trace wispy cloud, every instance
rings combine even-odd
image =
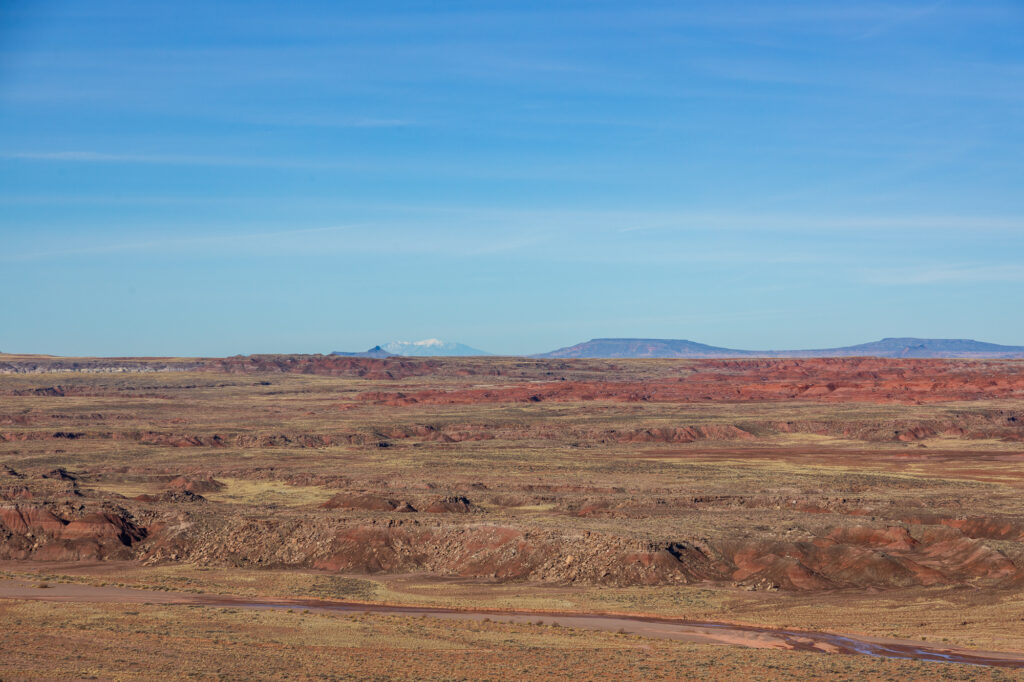
[[[139,164],[266,167],[338,168],[351,167],[355,164],[340,162],[285,158],[251,157],[154,153],[136,153],[102,152],[82,150],[64,150],[60,151],[0,151],[0,159],[36,161],[99,163],[132,163]]]
[[[446,258],[477,258],[533,250],[549,238],[538,230],[504,228],[480,231],[465,228],[431,229],[429,238],[424,238],[419,224],[378,221],[319,227],[250,230],[210,227],[207,233],[199,233],[194,226],[188,235],[176,236],[168,231],[146,234],[146,230],[120,229],[90,238],[85,230],[81,236],[51,235],[48,240],[34,239],[35,249],[10,249],[0,254],[0,262],[12,262],[96,256],[123,253],[147,257],[177,254],[191,255],[214,252],[235,256],[259,256],[287,254],[315,257],[330,254],[372,254],[378,256],[442,256]]]
[[[266,231],[233,232],[229,233],[222,232],[210,235],[193,235],[181,237],[163,236],[139,240],[115,240],[57,248],[18,253],[9,252],[0,257],[0,261],[25,261],[59,257],[98,255],[122,252],[139,252],[166,251],[191,247],[209,246],[249,245],[285,237],[290,239],[347,231],[359,226],[357,225],[332,226]]]
[[[370,129],[403,128],[423,125],[419,122],[409,119],[379,117],[341,117],[329,115],[303,114],[290,114],[275,116],[261,116],[245,118],[232,117],[232,121],[240,121],[251,124],[290,127],[334,128]]]
[[[385,174],[391,181],[398,177],[428,177],[432,179],[447,177],[490,179],[560,180],[583,171],[616,173],[611,163],[604,169],[598,168],[591,162],[569,160],[539,164],[484,164],[470,158],[451,155],[440,160],[425,153],[414,155],[394,151],[370,157],[352,154],[318,157],[289,157],[182,154],[159,152],[111,152],[87,150],[0,150],[0,160],[48,163],[140,164],[145,165],[227,167],[269,169],[300,169],[348,171]]]
[[[945,230],[1024,231],[1024,216],[918,215],[867,215],[811,214],[731,213],[665,213],[653,220],[637,216],[633,224],[619,228],[623,232],[650,231],[665,231],[702,227],[712,229],[802,231],[875,231],[898,230],[912,231]]]
[[[1010,264],[939,264],[908,267],[899,267],[865,270],[862,274],[864,281],[872,284],[891,285],[912,285],[949,284],[1009,282],[1024,282],[1024,265]]]
[[[868,39],[882,34],[902,25],[908,24],[924,18],[933,13],[941,7],[948,4],[950,0],[940,0],[924,7],[896,8],[891,10],[892,15],[885,20],[858,36],[858,39]]]

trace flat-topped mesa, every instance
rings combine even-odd
[[[840,357],[933,358],[1024,359],[1024,346],[1008,346],[966,339],[934,339],[907,337],[892,338],[844,347],[795,350],[746,350],[714,346],[681,339],[599,338],[534,356],[540,358],[708,358],[791,357],[795,358]]]

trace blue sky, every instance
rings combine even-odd
[[[319,352],[363,349],[383,341],[443,337],[497,353],[538,353],[601,335],[682,338],[740,348],[824,347],[901,335],[961,337],[1024,345],[1024,6],[1019,2],[528,2],[11,2],[0,9],[0,351],[106,355]]]

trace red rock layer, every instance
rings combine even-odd
[[[799,400],[834,402],[934,402],[1024,397],[1024,362],[982,362],[955,360],[895,360],[871,358],[846,359],[691,360],[684,366],[695,371],[682,377],[641,381],[566,381],[514,384],[496,387],[406,392],[368,392],[358,395],[361,401],[390,406],[522,402],[563,402],[594,401],[639,402],[766,401]]]

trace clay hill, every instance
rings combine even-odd
[[[966,339],[934,339],[901,337],[836,348],[795,350],[744,350],[712,346],[687,340],[626,338],[600,338],[535,356],[539,358],[689,358],[694,359],[713,358],[764,357],[784,358],[844,357],[1016,359],[1024,358],[1024,346],[1008,346]]]
[[[0,368],[0,562],[132,562],[137,565],[334,572],[341,574],[413,574],[538,585],[629,587],[699,584],[723,589],[801,591],[971,587],[988,596],[1024,586],[1024,509],[1022,497],[1024,363],[1011,361],[860,358],[755,358],[672,361],[543,360],[520,358],[359,358],[332,356],[252,356],[193,360],[10,358]]]

